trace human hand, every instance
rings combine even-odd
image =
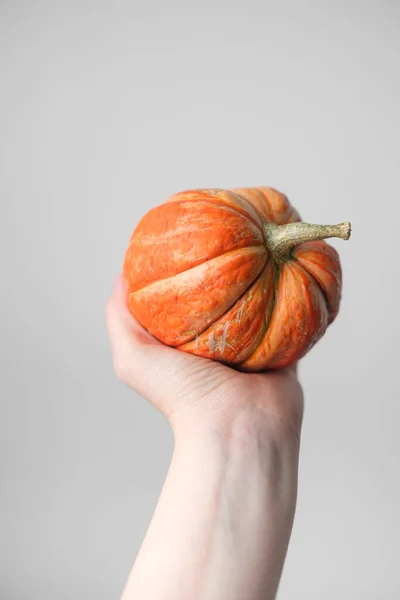
[[[295,365],[281,370],[264,373],[242,373],[220,363],[188,354],[164,345],[148,333],[133,317],[128,308],[128,291],[123,277],[119,276],[106,310],[107,326],[111,343],[115,372],[122,381],[148,400],[165,415],[175,433],[205,426],[222,427],[227,433],[233,421],[240,416],[247,418],[252,422],[261,422],[279,435],[290,436],[299,441],[303,409],[303,395],[297,376]]]

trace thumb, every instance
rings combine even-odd
[[[114,290],[106,306],[106,319],[107,327],[113,351],[120,355],[123,350],[130,351],[139,346],[145,346],[147,345],[158,346],[162,344],[157,340],[139,324],[129,311],[128,304],[128,287],[123,276],[120,275],[116,278]]]

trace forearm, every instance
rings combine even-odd
[[[272,435],[258,419],[243,417],[236,420],[227,433],[216,426],[177,436],[172,462],[157,508],[125,590],[122,600],[184,600],[267,600],[275,597],[291,532],[296,500],[298,451],[295,440],[288,434],[280,435],[276,427]]]

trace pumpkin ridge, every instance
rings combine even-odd
[[[170,341],[167,341],[155,333],[154,328],[150,328],[142,319],[143,315],[147,320],[146,311],[141,315],[133,313],[141,324],[162,341],[168,345],[175,347],[191,341],[224,314],[231,309],[244,292],[248,290],[260,273],[264,270],[268,255],[264,246],[252,248],[254,252],[249,252],[247,268],[248,274],[246,283],[241,279],[236,282],[232,272],[229,286],[234,285],[226,301],[221,304],[221,300],[214,306],[220,308],[213,314],[209,314],[209,318],[204,322],[200,321],[195,325],[187,324],[185,329],[180,329],[179,333],[175,331],[173,336],[176,341],[174,341],[169,334]],[[155,282],[141,289],[129,294],[129,304],[132,312],[132,304],[142,301],[143,296],[154,300],[145,301],[145,306],[149,301],[152,308],[150,314],[155,310],[154,299],[157,306],[163,306],[161,299],[164,295],[165,289],[174,287],[178,291],[183,287],[184,281],[175,281],[172,285],[168,284],[176,277],[181,278],[185,273],[189,273],[189,278],[193,279],[192,293],[188,297],[189,303],[196,303],[202,296],[207,288],[201,289],[206,284],[201,281],[202,277],[200,271],[198,283],[196,285],[197,275],[190,272],[204,267],[204,263],[176,276]],[[242,260],[243,253],[240,249],[232,252],[230,262],[237,269],[241,270],[244,264]],[[213,285],[218,282],[213,277],[213,269],[207,275],[207,267],[202,275]],[[218,274],[218,264],[222,265],[226,262],[218,256],[215,267]],[[175,309],[171,304],[170,318],[174,319]],[[178,297],[176,306],[178,311],[181,304]],[[164,282],[160,289],[156,287],[159,282]],[[225,264],[225,272],[230,273],[227,269]],[[194,314],[195,318],[201,316]],[[182,336],[182,340],[176,338]],[[240,287],[236,285],[240,282]]]
[[[250,359],[258,350],[268,330],[273,314],[277,307],[278,290],[279,284],[279,280],[281,276],[281,269],[280,265],[275,263],[273,266],[274,270],[274,284],[273,298],[272,305],[267,318],[265,320],[265,324],[261,333],[258,345],[254,349],[252,353],[245,359],[244,359],[237,365],[239,366]],[[262,272],[262,275],[266,272],[267,264]]]
[[[288,269],[295,281],[299,277],[305,277],[311,283],[313,291],[316,295],[315,297],[320,299],[321,305],[326,311],[326,319],[328,318],[329,312],[324,299],[322,299],[324,296],[318,293],[320,286],[318,285],[314,285],[314,277],[295,260],[286,261],[282,267],[282,272],[280,276],[283,276],[284,269]],[[250,366],[249,371],[269,370],[270,369],[281,368],[282,356],[279,360],[279,356],[282,350],[281,346],[275,344],[275,347],[272,353],[269,353],[268,358],[264,357],[264,364],[261,369],[260,369],[258,364]],[[320,338],[322,335],[317,333],[323,323],[323,318],[320,324],[314,323],[316,329],[314,332],[314,341],[310,340],[311,343],[303,346],[301,352],[297,351],[294,354],[294,360],[296,361],[303,357]],[[248,359],[241,364],[245,371],[247,371],[247,363],[253,360],[259,350],[262,343],[267,340],[264,336],[256,349]],[[285,298],[279,299],[274,306],[274,310],[271,315],[271,322],[274,315],[274,312],[280,308],[280,301],[285,302]],[[327,321],[323,329],[325,331],[327,325]],[[301,343],[307,340],[307,335],[305,340],[300,340]],[[283,287],[280,284],[277,290]],[[279,366],[276,366],[277,362],[277,356]],[[304,286],[300,285],[303,289],[304,293]],[[300,322],[301,329],[303,329],[302,325]],[[268,329],[267,331],[265,335],[268,335]],[[307,291],[305,295],[309,295]],[[296,343],[294,346],[296,350]],[[308,331],[306,329],[302,331]],[[275,326],[278,321],[276,321]]]
[[[328,313],[329,317],[331,314],[332,310],[326,293],[322,286],[315,276],[304,266],[297,259],[293,259],[299,267],[309,276],[310,276],[313,281],[317,286],[321,293],[325,301],[326,306]],[[307,259],[311,263],[321,266],[317,261],[315,261]]]
[[[243,250],[256,249],[263,249],[266,254],[266,262],[269,257],[268,251],[265,245],[260,244],[259,246],[253,246],[255,245],[248,246],[234,250],[230,250],[214,257],[208,260],[203,261],[188,269],[185,269],[168,277],[156,279],[156,280],[132,291],[131,293],[135,294],[136,292],[140,292],[148,288],[161,282],[171,280],[185,273],[188,273],[206,263],[210,263],[215,260],[222,258]],[[262,273],[265,268],[265,264],[261,271]]]
[[[228,190],[233,197],[232,200],[236,197],[249,206],[249,210],[247,210],[239,205],[238,205],[233,202],[231,204],[226,200],[217,196],[204,198],[184,198],[173,200],[167,200],[166,203],[171,202],[179,203],[186,202],[191,202],[195,203],[199,200],[212,205],[217,205],[228,208],[237,212],[248,219],[262,230],[262,224],[265,220],[257,207],[252,204],[249,200],[240,194],[232,190]],[[187,190],[194,194],[196,190],[192,191]],[[255,216],[252,216],[254,212]]]
[[[224,314],[217,318],[206,327],[206,328],[189,340],[178,346],[174,346],[178,349],[180,349],[187,344],[195,340],[198,335],[202,335],[206,333],[220,320],[224,317],[226,313],[230,311],[236,303],[240,301],[252,287],[258,283],[258,282],[265,274],[268,262],[268,256],[261,271],[257,276],[246,288],[243,292],[229,307]],[[242,364],[246,359],[236,364],[238,365]],[[262,338],[265,332],[263,331],[261,338]]]
[[[247,213],[243,213],[234,206],[224,205],[220,203],[206,202],[201,199],[197,204],[193,201],[176,201],[171,213],[165,204],[155,208],[154,217],[156,223],[155,232],[151,230],[151,218],[147,215],[142,219],[132,235],[125,256],[123,269],[131,291],[135,291],[158,280],[174,276],[198,265],[240,248],[266,247],[262,228]],[[155,209],[165,207],[160,213]],[[183,243],[180,242],[180,237],[184,237]],[[187,228],[186,234],[182,227]]]
[[[249,204],[249,208],[254,212],[259,219],[259,222],[254,218],[252,214],[240,206],[238,205],[231,205],[227,202],[220,198],[209,199],[203,201],[212,205],[216,204],[224,208],[233,210],[243,216],[250,221],[256,225],[262,232],[262,225],[263,219],[256,208],[247,200],[242,196],[233,192],[231,192],[234,196],[238,196],[242,200]]]
[[[334,273],[331,269],[327,268],[324,262],[323,261],[319,261],[314,258],[307,258],[306,261],[318,267],[325,268],[325,270],[331,272],[335,279],[335,280],[339,282],[339,279],[336,273]],[[294,260],[299,263],[300,263],[304,270],[306,268],[305,266],[301,264],[301,260],[300,262],[299,257],[294,254],[293,255],[290,260]],[[313,276],[316,280],[318,282],[314,275]]]

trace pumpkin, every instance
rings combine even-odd
[[[323,226],[304,223],[285,195],[271,188],[257,187],[228,190],[206,189],[187,191],[173,195],[163,204],[149,211],[139,223],[132,235],[125,256],[123,270],[129,293],[128,300],[131,313],[155,338],[182,351],[224,363],[244,371],[259,371],[285,367],[302,358],[321,337],[338,313],[341,298],[342,274],[338,253],[323,240],[332,237],[348,239],[351,231],[349,222],[333,226]]]

